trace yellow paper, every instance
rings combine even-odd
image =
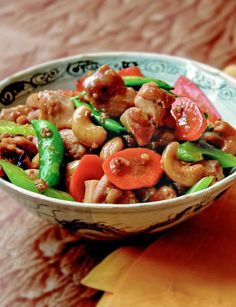
[[[129,268],[134,261],[140,254],[143,250],[143,247],[121,247],[109,255],[99,264],[91,271],[89,273],[86,277],[82,279],[81,283],[86,286],[104,291],[110,292],[114,292],[120,279]]]
[[[225,307],[236,307],[236,296],[235,292],[236,288],[236,184],[223,197],[209,208],[194,218],[172,229],[147,248],[123,278],[106,307],[118,307],[122,306],[131,307],[154,307],[158,306],[163,307],[180,307],[184,306],[189,307],[216,307],[220,306]]]

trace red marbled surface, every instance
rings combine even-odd
[[[236,62],[236,0],[145,0],[95,0],[64,1],[42,0],[37,1],[23,0],[0,0],[0,24],[1,36],[0,53],[1,57],[0,68],[0,75],[1,79],[19,70],[44,61],[84,52],[111,51],[125,50],[134,51],[147,51],[173,54],[198,60],[212,65],[221,68],[230,63]],[[102,249],[99,244],[86,243],[63,230],[48,224],[33,216],[11,199],[2,190],[0,193],[0,306],[94,306],[96,302],[95,292],[79,285],[80,280],[96,262],[112,248],[105,245]]]

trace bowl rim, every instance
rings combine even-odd
[[[204,196],[212,193],[222,186],[229,184],[233,184],[236,179],[236,170],[235,172],[209,187],[201,191],[186,195],[179,196],[175,198],[165,200],[130,204],[110,204],[84,203],[73,201],[67,201],[49,197],[26,190],[15,185],[1,178],[0,179],[0,186],[5,186],[21,194],[25,194],[32,198],[43,201],[48,201],[56,205],[69,206],[76,209],[108,209],[117,210],[124,209],[128,211],[136,209],[142,209],[146,207],[152,208],[155,207],[161,208],[177,207],[178,205],[182,205],[182,202],[188,199],[193,200],[197,200],[201,194]],[[84,53],[64,57],[44,62],[19,71],[7,77],[0,81],[0,90],[15,79],[18,79],[22,76],[43,68],[68,61],[72,61],[87,57],[94,57],[98,58],[120,56],[120,57],[131,56],[142,56],[143,58],[156,57],[169,59],[192,63],[208,72],[212,73],[228,80],[236,86],[236,80],[218,69],[207,64],[196,61],[189,58],[166,54],[162,53],[148,52],[118,51],[120,52],[106,52]]]
[[[182,203],[188,200],[193,201],[198,200],[201,194],[203,199],[205,195],[206,196],[211,195],[216,191],[225,185],[230,184],[231,187],[236,180],[236,170],[234,173],[226,177],[220,181],[209,187],[203,190],[190,194],[179,196],[175,198],[158,201],[147,202],[130,204],[121,204],[89,203],[85,203],[73,201],[69,201],[48,197],[44,195],[35,193],[25,189],[19,187],[1,178],[0,179],[0,185],[5,186],[21,194],[25,194],[30,197],[36,199],[39,201],[46,201],[54,204],[55,205],[69,206],[75,209],[107,209],[118,210],[122,209],[126,211],[137,209],[153,208],[153,207],[161,209],[164,208],[177,207],[182,205]]]

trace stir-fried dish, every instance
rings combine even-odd
[[[213,105],[197,85],[183,76],[179,77],[173,87],[162,80],[143,76],[139,68],[135,66],[117,71],[112,70],[109,66],[103,65],[95,72],[89,72],[78,81],[75,91],[65,90],[46,90],[31,94],[26,100],[25,104],[2,110],[0,114],[0,176],[22,188],[51,197],[87,203],[100,203],[129,204],[165,200],[202,190],[226,177],[236,165],[236,129],[222,119]]]

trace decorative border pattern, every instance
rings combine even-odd
[[[97,61],[89,60],[80,60],[69,63],[61,64],[45,71],[40,71],[32,76],[29,76],[29,80],[20,80],[7,85],[0,93],[0,104],[7,106],[14,102],[15,99],[29,92],[38,87],[47,85],[56,81],[56,80],[71,77],[78,78],[89,70],[97,70],[102,64],[107,64],[114,69],[119,69],[126,68],[130,66],[140,66],[143,71],[151,74],[162,75],[167,75],[171,77],[183,74],[187,76],[203,88],[209,91],[213,89],[217,90],[217,96],[221,99],[228,101],[236,100],[236,89],[229,86],[228,82],[221,77],[219,78],[213,73],[205,71],[190,63],[184,64],[174,60],[175,59],[159,60],[152,60],[144,59],[141,57],[134,60],[125,61],[125,60],[117,58],[107,58],[105,56]]]

